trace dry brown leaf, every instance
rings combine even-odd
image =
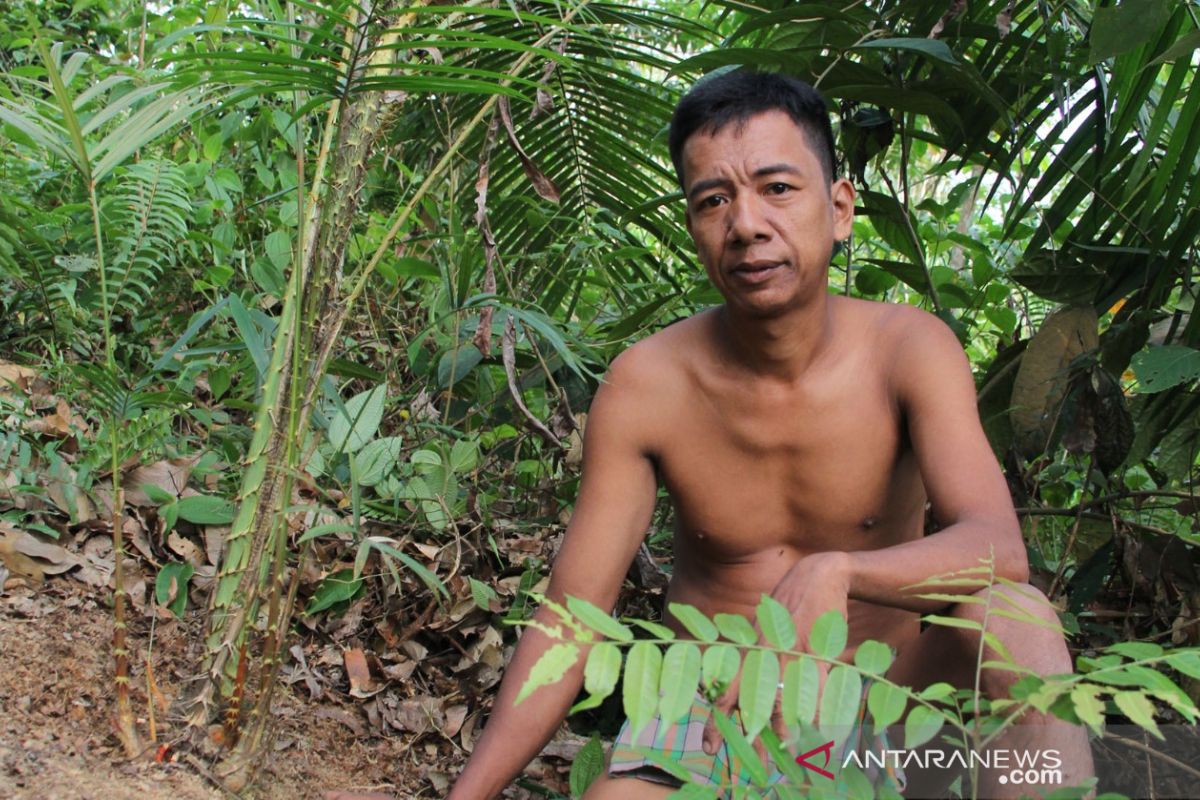
[[[66,513],[74,525],[98,518],[96,507],[89,497],[78,485],[75,471],[66,463],[59,461],[54,464],[52,474],[48,475],[45,486],[47,496],[60,510]]]
[[[551,179],[540,170],[524,150],[517,137],[511,117],[511,111],[508,98],[502,96],[497,103],[497,108],[509,142],[520,159],[524,172],[531,182],[537,194],[545,199],[555,203],[560,202],[560,192]]]
[[[230,526],[205,526],[204,531],[206,556],[209,564],[218,565],[224,542],[231,530]]]
[[[28,532],[19,530],[5,523],[0,523],[0,557],[11,572],[32,578],[40,582],[45,574],[59,574],[68,571],[80,565],[80,559],[61,546],[40,540]]]
[[[466,718],[468,709],[466,705],[456,704],[444,709],[445,718],[441,730],[442,734],[448,738],[454,737],[460,730]]]
[[[151,464],[139,466],[124,475],[123,483],[127,487],[125,497],[127,503],[139,506],[158,506],[146,494],[142,487],[146,485],[152,485],[173,496],[180,496],[187,486],[192,469],[200,456],[198,455],[159,461]]]
[[[168,548],[183,558],[194,567],[204,564],[206,559],[204,551],[195,543],[172,530],[167,539]]]
[[[35,369],[0,360],[0,396],[12,396],[14,388],[22,392],[27,390],[31,381],[37,374]]]
[[[350,688],[349,692],[351,696],[363,699],[370,697],[379,692],[383,687],[377,686],[371,676],[365,653],[361,648],[350,648],[343,652],[343,664],[349,680]]]

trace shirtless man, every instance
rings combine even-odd
[[[905,685],[973,685],[977,634],[955,627],[919,627],[919,614],[933,612],[980,620],[979,604],[924,601],[902,588],[935,575],[970,568],[993,556],[997,575],[1021,583],[1029,577],[1025,549],[1006,485],[979,424],[972,373],[956,338],[940,320],[911,306],[870,302],[828,294],[827,273],[834,244],[851,232],[855,193],[850,181],[836,178],[829,118],[819,95],[806,84],[781,76],[736,72],[701,83],[677,106],[669,141],[687,203],[686,222],[701,262],[726,304],[675,324],[634,345],[614,361],[587,418],[581,491],[551,577],[548,596],[561,603],[570,594],[610,610],[652,517],[658,479],[668,488],[675,510],[674,569],[667,600],[751,617],[762,594],[769,594],[789,608],[802,635],[820,614],[834,609],[848,616],[851,647],[868,638],[887,642],[898,655],[887,676]],[[551,639],[526,627],[473,756],[450,793],[451,800],[481,800],[499,795],[558,729],[582,685],[582,661],[559,683],[540,689],[518,707],[512,701]],[[989,625],[1017,662],[1042,674],[1071,672],[1071,660],[1060,634],[1029,623],[994,617]],[[1065,784],[1078,783],[1093,773],[1084,730],[1029,714],[1021,745],[1061,750]],[[609,774],[595,781],[586,800],[665,797],[673,790],[655,782]],[[1055,623],[1054,613],[1035,588],[1009,594],[1031,613]],[[981,688],[988,697],[1006,696],[1016,674],[985,669]],[[927,501],[942,530],[923,536]],[[705,752],[715,752],[720,738],[713,728],[705,732]],[[944,586],[939,591],[967,595],[977,589]],[[729,695],[717,704],[730,711],[735,699]],[[537,617],[552,624],[555,618],[542,608]],[[996,797],[1006,787],[992,786],[983,792]]]

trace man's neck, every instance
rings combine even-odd
[[[832,304],[827,295],[823,294],[809,305],[774,317],[764,318],[744,315],[727,305],[721,306],[717,314],[718,334],[729,357],[740,367],[762,377],[789,383],[797,381],[829,344],[832,325]]]

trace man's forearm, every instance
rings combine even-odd
[[[971,594],[981,589],[981,584],[946,583],[925,585],[918,589],[910,588],[937,575],[980,569],[985,559],[994,559],[994,576],[1020,582],[1028,580],[1028,562],[1019,529],[990,521],[965,520],[917,540],[874,550],[842,553],[841,567],[847,570],[850,599],[922,612],[934,611],[945,606],[945,601],[922,599],[916,595],[926,593],[953,594]],[[986,580],[987,574],[976,571],[959,576]]]
[[[483,800],[497,796],[541,750],[561,724],[582,683],[583,658],[557,683],[539,688],[516,707],[514,702],[532,667],[546,650],[557,642],[535,628],[526,629],[507,668],[496,700],[482,735],[476,744],[467,765],[451,791],[448,800]],[[559,620],[540,609],[535,617],[549,625],[555,625]]]

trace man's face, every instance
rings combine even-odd
[[[834,241],[849,236],[853,213],[854,189],[844,178],[829,184],[807,136],[783,111],[768,111],[749,118],[744,125],[728,124],[713,136],[700,131],[687,139],[681,152],[687,205],[687,225],[707,274],[731,307],[754,316],[773,316],[802,306],[826,289],[828,264]]]

